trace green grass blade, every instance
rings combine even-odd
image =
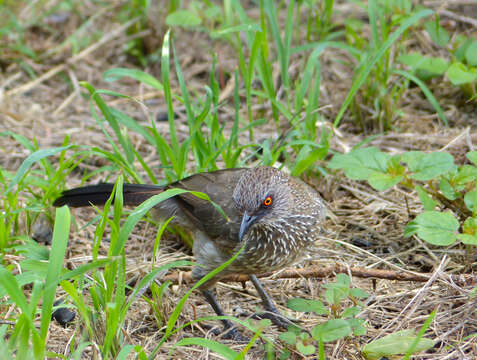
[[[329,46],[329,43],[319,43],[309,56],[302,76],[297,88],[295,95],[295,112],[299,113],[305,98],[305,95],[313,78],[316,67],[319,72],[319,57],[324,50]]]
[[[179,147],[176,132],[174,121],[174,112],[173,108],[172,99],[170,79],[170,28],[164,37],[162,49],[161,62],[161,71],[164,94],[168,110],[168,118],[170,131],[171,143],[173,150],[177,151]]]
[[[105,81],[110,82],[119,80],[124,77],[129,77],[134,79],[157,90],[162,91],[163,87],[162,85],[156,78],[149,74],[137,69],[119,68],[114,68],[108,70],[104,72],[103,77]]]
[[[37,148],[31,143],[29,139],[28,139],[24,136],[20,134],[15,133],[11,131],[3,131],[5,132],[0,132],[0,136],[10,136],[13,138],[25,148],[31,152],[34,152]]]
[[[227,261],[212,271],[207,274],[201,279],[180,299],[173,312],[170,316],[167,325],[164,336],[150,355],[148,359],[154,359],[159,349],[162,345],[169,337],[173,332],[173,328],[176,323],[180,313],[186,301],[192,292],[206,282],[215,276],[219,273],[235,260],[238,255],[243,251],[244,247],[243,245],[242,248]]]
[[[116,357],[115,360],[126,360],[132,358],[128,356],[128,355],[134,351],[135,351],[135,346],[133,345],[126,345],[122,347],[121,350]]]
[[[137,159],[153,184],[158,184],[159,181],[158,180],[152,170],[144,159],[138,152],[134,147],[132,147],[132,151],[133,151]]]
[[[277,17],[277,11],[274,4],[276,2],[273,0],[265,0],[264,5],[265,11],[267,15],[269,22],[272,36],[273,36],[277,52],[278,57],[280,64],[282,81],[287,90],[289,86],[288,67],[288,60],[285,48],[282,40],[280,34]],[[290,1],[289,7],[293,13],[294,1]]]
[[[243,251],[244,245],[238,252],[227,261],[206,275],[195,284],[181,299],[175,308],[169,319],[164,337],[166,337],[172,333],[172,329],[174,326],[185,303],[185,302],[192,292],[193,291],[209,280],[214,277],[218,274],[235,260],[238,255]]]
[[[218,342],[214,340],[203,338],[194,337],[190,338],[185,338],[175,343],[169,352],[169,356],[171,356],[176,347],[181,346],[185,346],[194,345],[203,347],[208,349],[228,359],[235,359],[239,354],[231,349],[226,345]]]
[[[376,0],[372,0],[368,1],[368,16],[370,24],[371,32],[371,41],[372,47],[373,49],[377,49],[380,45],[380,41],[378,31],[377,21],[378,17],[376,7]]]
[[[120,322],[122,323],[124,320],[130,307],[140,292],[142,291],[159,275],[170,269],[175,268],[187,266],[192,266],[196,264],[190,261],[184,260],[178,260],[163,265],[155,269],[150,272],[139,281],[136,285],[133,291],[129,296],[122,309],[121,312]]]
[[[195,127],[195,120],[190,101],[190,97],[180,65],[178,59],[173,41],[171,41],[171,45],[174,56],[174,61],[176,73],[182,95],[182,101],[185,107],[186,113],[186,117],[188,122],[189,132],[191,132]]]
[[[79,276],[96,269],[106,266],[111,260],[109,259],[101,259],[97,260],[94,260],[88,263],[81,265],[74,269],[62,274],[59,278],[59,282],[64,281],[71,280],[71,279]]]
[[[118,123],[122,124],[135,132],[141,134],[150,144],[154,144],[154,139],[153,135],[151,135],[150,131],[145,128],[141,125],[134,119],[130,117],[126,114],[114,108],[110,108],[111,114],[117,119]]]
[[[417,22],[417,21],[434,13],[431,9],[425,9],[416,13],[407,19],[400,25],[396,31],[394,31],[371,58],[355,79],[348,94],[337,115],[333,123],[334,127],[338,126],[345,112],[349,106],[359,88],[361,87],[375,64],[382,58],[389,47],[411,26]]]
[[[109,107],[105,102],[100,95],[101,92],[97,91],[92,85],[84,81],[79,84],[87,89],[91,96],[91,100],[95,102],[98,107],[106,120],[109,124],[113,130],[126,156],[128,163],[132,163],[134,159],[132,154],[129,149],[128,143],[125,137],[121,132],[119,125],[116,119],[112,114]],[[100,124],[99,118],[95,120]],[[124,96],[124,95],[116,93],[119,96]],[[114,141],[110,140],[110,142],[114,144]],[[105,93],[104,89],[102,92]]]
[[[64,206],[56,209],[55,221],[51,249],[48,263],[48,267],[45,285],[42,308],[41,326],[40,330],[41,338],[45,339],[48,331],[48,327],[51,320],[51,311],[52,309],[57,287],[60,280],[60,276],[66,251],[70,229],[71,217],[68,207]]]
[[[30,168],[34,164],[39,161],[45,158],[56,154],[74,146],[69,144],[68,146],[46,149],[38,150],[28,156],[22,163],[12,179],[5,193],[8,194],[12,189],[14,187],[19,183]]]
[[[393,73],[400,75],[410,80],[419,86],[422,91],[437,113],[439,117],[445,126],[448,128],[449,124],[444,112],[440,106],[437,100],[434,96],[430,89],[428,88],[424,82],[414,75],[408,72],[402,70],[394,69]]]
[[[403,359],[404,360],[409,360],[411,355],[413,354],[415,350],[422,338],[434,319],[437,314],[437,310],[435,310],[431,312],[431,313],[427,318],[425,322],[421,328],[418,332],[408,350]]]
[[[13,303],[20,309],[23,314],[28,314],[29,310],[28,304],[26,298],[15,277],[6,269],[2,266],[0,269],[0,286],[2,286],[8,294]]]

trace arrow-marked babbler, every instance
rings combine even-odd
[[[199,288],[218,316],[225,315],[211,290],[220,277],[229,274],[248,274],[262,300],[270,318],[276,325],[285,326],[289,324],[278,312],[272,301],[255,275],[280,269],[290,265],[302,257],[317,238],[322,225],[325,211],[323,203],[317,192],[304,182],[272,167],[260,167],[227,169],[196,174],[165,186],[130,184],[124,184],[123,189],[124,204],[136,206],[151,197],[171,188],[179,188],[206,193],[212,201],[219,205],[228,217],[223,216],[210,201],[199,198],[189,193],[184,193],[168,199],[155,206],[152,216],[162,221],[174,216],[172,223],[190,233],[194,240],[193,251],[196,261],[201,265],[193,268],[193,278],[197,280],[229,259],[243,246],[243,250],[233,262],[219,274]],[[104,204],[110,196],[113,189],[113,184],[100,184],[67,190],[54,202],[55,206],[68,205],[72,207]],[[228,335],[234,337],[239,334],[229,321],[224,320],[225,328],[231,328]]]

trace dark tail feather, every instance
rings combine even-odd
[[[97,205],[103,205],[108,199],[110,197],[113,190],[114,184],[110,183],[102,183],[100,184],[76,188],[64,191],[60,197],[56,199],[53,205],[56,207],[67,205],[71,207],[80,207],[89,206],[90,204]],[[123,200],[125,205],[137,206],[149,198],[163,191],[162,187],[154,185],[130,184],[123,184]]]

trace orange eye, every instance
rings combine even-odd
[[[268,207],[269,206],[272,204],[272,198],[271,196],[267,196],[264,201],[263,204]]]

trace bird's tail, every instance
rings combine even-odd
[[[100,183],[100,184],[76,188],[64,191],[60,197],[56,199],[53,205],[57,207],[65,205],[72,207],[82,207],[92,205],[104,205],[110,196],[113,190],[114,184],[110,183]],[[154,185],[132,184],[123,184],[123,199],[124,205],[136,206],[151,197],[162,192],[164,187]]]

